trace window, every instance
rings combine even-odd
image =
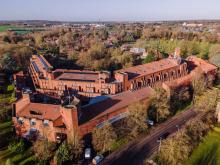
[[[48,126],[49,124],[49,120],[44,120],[43,123],[44,126]]]
[[[32,126],[36,125],[36,119],[32,119],[31,118],[30,123]]]
[[[168,78],[168,74],[166,72],[164,75],[164,79]]]
[[[23,118],[19,117],[18,120],[17,120],[20,125],[22,125],[24,123]]]
[[[42,115],[42,113],[41,112],[33,111],[35,110],[30,110],[30,114],[35,115]]]

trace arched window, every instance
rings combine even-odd
[[[163,75],[164,79],[167,79],[168,78],[168,74],[166,73]]]

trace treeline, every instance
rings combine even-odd
[[[177,26],[173,25],[175,26],[162,26],[155,28],[154,26],[145,28],[143,29],[143,33],[142,38],[148,40],[154,39],[158,39],[171,40],[169,39],[176,40],[195,41],[203,42],[218,43],[220,40],[219,36],[212,32],[209,32],[207,27],[207,29],[204,28],[202,31],[192,32],[184,32],[184,31],[181,26]],[[216,32],[217,34],[218,30],[218,28]]]
[[[162,142],[160,151],[158,153],[155,158],[155,161],[160,165],[183,165],[187,161],[193,150],[202,140],[209,130],[211,130],[216,123],[217,121],[215,114],[215,112],[217,101],[218,93],[218,89],[212,89],[214,90],[209,90],[205,92],[200,96],[197,96],[195,103],[194,109],[198,111],[200,115],[197,117],[187,122],[184,128],[183,128],[172,136]]]
[[[219,88],[212,88],[211,83],[206,81],[208,78],[206,77],[198,71],[194,75],[192,82],[193,92],[193,106],[194,110],[198,112],[197,118],[189,120],[186,124],[182,129],[172,136],[162,142],[160,150],[155,157],[155,161],[160,165],[181,165],[185,163],[191,154],[193,150],[202,140],[209,130],[213,128],[217,121],[216,114],[216,108],[219,96]]]
[[[60,67],[65,66],[64,64],[66,61],[70,69],[72,65],[72,69],[83,68],[93,70],[113,70],[150,62],[164,58],[174,52],[175,48],[179,47],[181,50],[181,56],[185,58],[190,55],[196,55],[204,59],[208,59],[220,52],[219,39],[217,32],[209,32],[207,29],[202,32],[182,32],[182,27],[175,25],[171,26],[166,24],[158,26],[135,24],[118,24],[110,27],[95,29],[91,28],[87,29],[59,28],[51,30],[51,31],[37,32],[25,35],[19,35],[11,33],[7,33],[3,35],[2,40],[3,43],[0,49],[1,57],[1,68],[15,71],[23,69],[27,67],[27,61],[32,53],[44,54],[52,63],[55,67]],[[128,44],[133,47],[145,48],[148,55],[146,59],[142,60],[136,56],[129,53],[129,51],[123,51],[119,48],[124,44]],[[13,61],[10,64],[9,61]]]

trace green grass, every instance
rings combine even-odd
[[[193,105],[191,101],[190,103],[189,103],[185,105],[181,108],[177,110],[175,115],[176,115],[191,108],[192,108],[192,104]]]
[[[0,125],[0,130],[4,130],[3,129],[11,127],[12,122],[10,121],[2,123]]]
[[[22,153],[15,153],[8,150],[7,145],[6,147],[0,148],[0,165],[5,165],[5,164],[8,158],[9,159],[15,164],[27,165],[36,164],[36,162],[32,152],[31,152],[30,148],[25,151]],[[8,136],[6,135],[12,136],[12,123],[11,121],[7,121],[9,122],[0,123],[0,138],[3,137]],[[8,142],[7,138],[5,143],[9,143]]]
[[[25,151],[21,153],[16,153],[9,150],[8,149],[8,145],[12,140],[14,136],[12,125],[12,121],[8,121],[4,122],[6,119],[2,120],[2,122],[4,123],[0,123],[0,165],[5,165],[6,162],[9,158],[14,164],[28,165],[36,164],[33,154],[30,149],[30,148]],[[0,106],[3,108],[0,108],[0,118],[4,114],[7,116],[8,113],[5,113],[11,109],[11,103],[13,87],[12,86],[8,86],[7,90],[8,88],[7,94],[0,94]],[[9,117],[10,119],[11,120],[11,117]]]
[[[30,150],[31,149],[24,151],[26,152],[21,153],[17,153],[19,154],[9,151],[8,149],[4,149],[6,150],[0,151],[0,165],[5,165],[5,164],[8,158],[9,159],[15,164],[21,165],[25,165],[34,164],[37,162],[35,158],[32,154]]]
[[[18,27],[10,25],[0,25],[0,32],[4,32],[10,29],[11,30],[17,33],[17,34],[21,34],[21,35],[29,33],[33,31],[41,31],[45,29],[35,28],[22,27]]]
[[[205,137],[203,141],[193,152],[191,156],[187,162],[186,161],[186,165],[220,165],[220,127],[216,127],[213,131],[209,132],[209,134]]]
[[[9,29],[14,28],[14,26],[6,25],[0,25],[0,32],[3,32]]]
[[[111,151],[114,151],[120,148],[127,143],[127,140],[123,138],[121,139],[120,139],[114,142],[111,147]]]

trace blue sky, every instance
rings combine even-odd
[[[50,20],[73,21],[144,21],[167,20],[192,19],[220,19],[220,0],[0,0],[0,20],[18,20],[33,19]]]

